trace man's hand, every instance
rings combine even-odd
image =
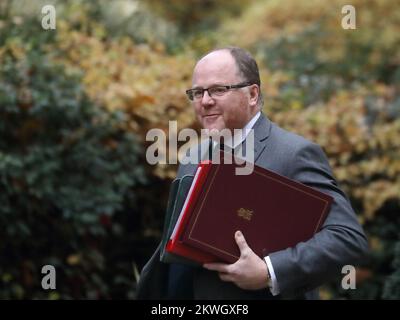
[[[219,272],[219,276],[222,281],[227,281],[235,283],[240,288],[248,290],[254,290],[267,288],[268,284],[267,280],[268,270],[265,261],[255,254],[248,245],[243,235],[239,230],[235,234],[235,240],[240,250],[240,257],[238,261],[232,264],[218,263],[208,263],[203,265],[204,268]]]

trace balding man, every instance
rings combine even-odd
[[[354,265],[360,262],[365,256],[368,250],[367,240],[352,208],[346,196],[339,188],[333,176],[326,157],[319,146],[295,134],[284,130],[272,122],[261,112],[263,99],[260,89],[260,78],[257,64],[248,52],[240,48],[230,47],[212,51],[199,60],[194,69],[191,88],[186,92],[193,105],[198,120],[204,129],[254,129],[254,158],[255,164],[317,189],[334,197],[330,212],[321,230],[309,240],[287,249],[271,253],[267,256],[261,258],[253,252],[240,232],[235,233],[235,240],[241,252],[239,260],[232,264],[212,263],[199,267],[193,267],[177,264],[166,264],[160,261],[160,245],[143,269],[138,286],[138,299],[278,299],[284,297],[318,299],[317,287],[341,274],[342,267],[349,264]],[[197,164],[186,164],[179,167],[177,177],[195,173]],[[303,214],[300,207],[295,214]]]

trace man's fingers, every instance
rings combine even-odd
[[[220,271],[219,276],[219,278],[223,281],[228,282],[232,282],[234,281],[231,275],[226,273],[221,273]]]
[[[229,271],[228,264],[220,263],[207,263],[203,265],[203,267],[209,270],[216,271],[222,273],[228,273]]]
[[[241,253],[245,250],[249,248],[249,247],[244,237],[244,236],[241,231],[236,231],[235,234],[235,240],[238,246]]]

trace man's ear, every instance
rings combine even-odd
[[[249,87],[250,101],[250,105],[252,106],[256,106],[257,104],[258,98],[260,93],[260,89],[258,85],[254,84]]]

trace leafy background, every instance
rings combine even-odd
[[[259,61],[265,98],[264,112],[275,122],[320,144],[327,154],[340,185],[346,192],[367,234],[371,249],[370,260],[357,269],[357,290],[342,290],[339,278],[320,289],[323,299],[400,299],[400,293],[400,49],[400,15],[395,1],[384,0],[352,1],[357,13],[357,30],[341,29],[341,9],[345,1],[254,0],[250,1],[149,0],[87,1],[80,0],[58,1],[2,0],[0,7],[0,299],[134,299],[139,271],[159,242],[170,182],[177,169],[174,165],[148,165],[145,160],[146,134],[151,127],[168,131],[168,120],[178,120],[178,129],[189,127],[199,129],[184,93],[191,81],[191,71],[197,58],[214,47],[235,45],[247,48]],[[57,290],[43,290],[41,268],[47,264],[55,265],[57,272]],[[54,4],[57,14],[57,30],[43,30],[41,8],[47,4]]]

